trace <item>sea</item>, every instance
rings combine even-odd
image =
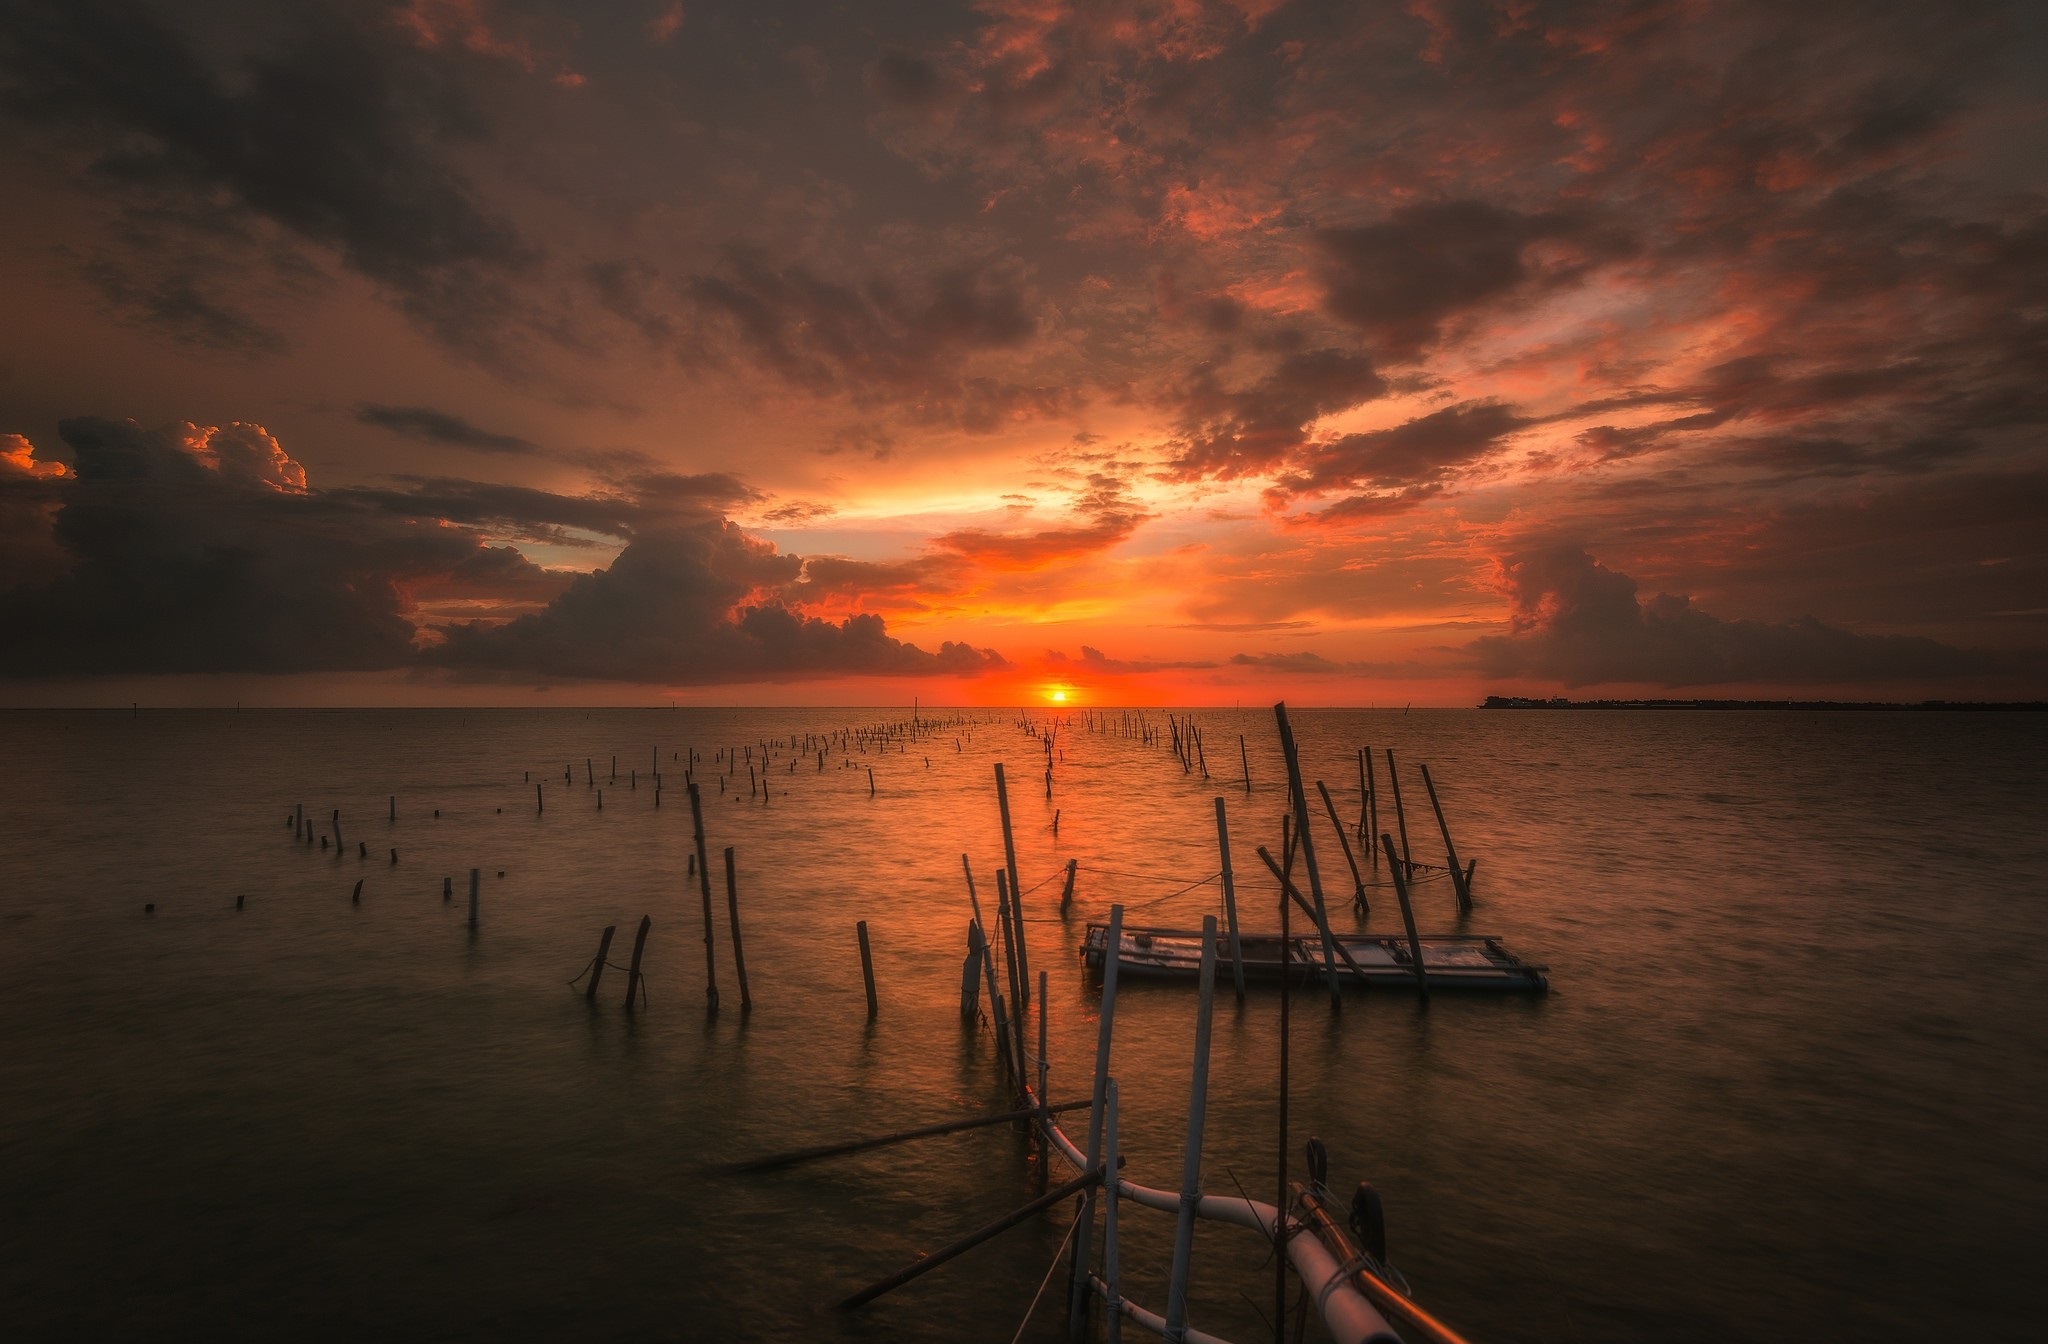
[[[997,1111],[1009,1104],[987,1020],[960,1016],[971,877],[991,923],[1004,851],[995,768],[1006,776],[1030,976],[1042,973],[1051,1094],[1089,1094],[1101,1000],[1077,953],[1090,920],[1193,927],[1222,907],[1215,799],[1224,800],[1239,917],[1250,931],[1278,924],[1278,892],[1256,849],[1281,854],[1287,778],[1273,709],[938,709],[910,708],[5,712],[0,735],[0,1332],[10,1339],[1051,1341],[1066,1338],[1063,1204],[855,1312],[834,1303],[1039,1194],[1030,1137],[1005,1124],[762,1173],[731,1170],[749,1158]],[[2048,1228],[2048,714],[1764,711],[1293,711],[1320,882],[1337,928],[1400,929],[1393,889],[1361,840],[1360,752],[1371,752],[1381,829],[1396,835],[1391,770],[1414,859],[1441,866],[1444,843],[1419,770],[1426,765],[1460,859],[1476,862],[1469,915],[1433,869],[1412,892],[1422,931],[1486,933],[1549,972],[1544,996],[1296,989],[1290,999],[1287,1131],[1280,1130],[1280,990],[1218,991],[1200,1165],[1204,1190],[1269,1199],[1319,1138],[1339,1204],[1364,1180],[1384,1201],[1390,1257],[1425,1307],[1477,1344],[1513,1341],[2039,1339]],[[1177,1188],[1187,1141],[1197,998],[1192,985],[1123,981],[1111,1049],[1127,1179]],[[1272,1261],[1257,1235],[1203,1222],[1194,1235],[1189,1323],[1231,1341],[1274,1339]],[[1119,1224],[1124,1291],[1164,1311],[1174,1220],[1126,1206]],[[698,785],[710,873],[708,939],[686,776]],[[751,1008],[743,1011],[725,876],[729,850]],[[617,930],[596,1000],[581,991],[605,927]],[[627,966],[644,917],[643,996],[626,1010]],[[868,929],[878,1010],[869,1018],[857,933]],[[1171,718],[1200,735],[1190,762],[1174,752]]]

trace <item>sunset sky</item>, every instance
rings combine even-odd
[[[1473,703],[1484,694],[2017,700],[2048,692],[2048,5],[1945,3],[1119,3],[839,4],[6,0],[0,14],[0,703],[1044,703]]]

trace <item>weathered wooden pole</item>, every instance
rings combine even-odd
[[[1367,813],[1367,829],[1361,838],[1366,841],[1365,848],[1371,853],[1373,867],[1376,871],[1380,859],[1379,846],[1371,838],[1379,834],[1377,802],[1376,774],[1370,746],[1361,749],[1365,783],[1365,806]]]
[[[1457,898],[1460,914],[1470,913],[1471,903],[1465,868],[1460,864],[1427,764],[1419,767],[1445,846],[1450,873]]]
[[[854,1309],[930,1271],[1072,1196],[1101,1182],[1104,1174],[1098,1169],[1084,1174],[942,1248],[920,1258],[904,1269],[848,1297],[836,1305],[842,1310]]]
[[[878,1017],[878,1007],[867,921],[857,921],[856,929],[868,1009],[868,1018],[871,1022]]]
[[[1201,1153],[1203,1144],[1215,975],[1217,922],[1213,914],[1204,917],[1194,1057],[1177,1225],[1170,1273],[1164,1338],[1171,1344],[1182,1344],[1186,1337],[1187,1295],[1196,1209],[1200,1200]]]
[[[616,925],[607,925],[602,932],[599,947],[591,966],[590,978],[585,995],[587,1001],[594,1002],[602,975],[605,969],[609,949],[615,933]]]
[[[479,925],[480,869],[471,868],[469,875],[469,890],[467,927],[473,930]]]
[[[1218,842],[1221,865],[1221,884],[1227,924],[1235,994],[1240,1004],[1245,998],[1245,985],[1234,886],[1234,875],[1232,870],[1224,798],[1216,795],[1214,802]]]
[[[1011,898],[1006,874],[998,868],[996,876],[998,895],[998,919],[1003,935],[1009,984],[1008,1002],[1014,1014],[1012,1048],[1018,1071],[1016,1082],[1020,1093],[1029,1087],[1029,1076],[1025,1068],[1025,1016],[1028,1008],[1021,994],[1022,970],[1020,966],[1016,911]]]
[[[544,813],[544,807],[543,786],[537,782],[535,785],[536,797],[536,813],[539,815]]]
[[[1427,975],[1408,892],[1406,875],[1401,865],[1396,864],[1392,837],[1382,832],[1381,841],[1386,853],[1409,944],[1418,990],[1425,1002],[1428,995]]]
[[[625,1000],[625,1008],[629,1013],[635,1010],[636,1002],[642,995],[642,976],[641,967],[645,942],[651,925],[651,916],[644,916],[637,930],[629,966],[628,990]]]
[[[1063,914],[1067,912],[1070,906],[1074,890],[1076,878],[1078,860],[1070,858],[1066,866],[1066,874],[1061,899],[1060,909]]]
[[[1289,1066],[1292,985],[1289,965],[1291,957],[1290,906],[1286,877],[1283,871],[1279,909],[1280,1008],[1279,1017],[1277,1151],[1274,1244],[1272,1257],[1274,1268],[1274,1307],[1273,1324],[1275,1344],[1285,1344],[1286,1296],[1288,1261],[1285,1251],[1286,1211],[1289,1206],[1289,1091],[1290,1087]],[[1288,855],[1291,868],[1291,850]]]
[[[1338,837],[1355,885],[1354,902],[1360,914],[1369,914],[1369,905],[1360,870],[1356,862],[1346,834],[1339,819],[1331,796],[1325,784],[1319,780],[1317,786],[1327,814]]]
[[[1283,749],[1294,818],[1294,838],[1301,851],[1318,922],[1331,1001],[1333,1006],[1341,1004],[1340,989],[1335,970],[1335,956],[1312,838],[1309,815],[1296,747],[1284,703],[1274,705]]]
[[[960,1008],[961,1018],[971,1021],[977,1016],[985,945],[978,922],[971,919],[967,929],[967,954],[963,964]]]
[[[1020,1010],[1028,1005],[1028,957],[1023,935],[1020,882],[1003,764],[997,761],[994,768],[1005,854],[1005,862],[1013,915],[1017,968],[1027,997],[1016,1001]]]
[[[1021,1085],[1021,1079],[1015,1071],[1003,997],[999,989],[994,965],[995,949],[989,937],[985,922],[980,911],[969,856],[963,853],[962,861],[974,922],[980,933],[983,946],[983,971],[989,996],[991,1020],[1005,1077]]]
[[[1244,735],[1240,734],[1241,765],[1243,769],[1243,776],[1244,790],[1247,796],[1251,795],[1252,788]]]
[[[304,810],[303,802],[295,805],[294,814],[294,822],[295,840],[305,831]]]
[[[395,795],[389,795],[389,821],[396,823],[396,818]]]
[[[1039,1107],[1022,1107],[959,1120],[936,1123],[883,1135],[779,1153],[732,1164],[719,1170],[735,1174],[772,1170],[929,1137],[941,1136],[1001,1124],[1032,1120],[1039,1115]],[[1086,1099],[1049,1104],[1045,1109],[1056,1114],[1082,1109],[1090,1104]]]
[[[734,847],[725,847],[724,858],[730,930],[737,976],[741,995],[741,1009],[743,1014],[751,1010],[751,999],[745,966],[736,885]]]
[[[353,904],[360,904],[362,890],[364,883],[364,879],[358,879],[354,885],[351,898]]]
[[[1112,905],[1105,943],[1095,1065],[1085,1152],[1090,1169],[1095,1169],[1100,1162],[1104,1118],[1110,1084],[1110,1065],[1115,1015],[1118,968],[1124,910],[1121,903]],[[1069,1334],[1085,1325],[1088,1284],[1089,1239],[1092,1228],[1092,1195],[1075,1234],[1074,1273],[1070,1281]]]
[[[694,855],[702,902],[703,934],[707,965],[707,1010],[715,1014],[720,1004],[716,981],[714,934],[707,852],[700,795],[695,782],[688,785],[693,818]]]
[[[1389,747],[1386,755],[1395,808],[1398,829],[1400,836],[1400,856],[1406,875],[1413,877],[1413,865],[1405,823],[1405,814],[1393,752]]]
[[[1112,1079],[1107,1088],[1103,1162],[1105,1181],[1103,1276],[1105,1288],[1105,1338],[1108,1344],[1119,1344],[1121,1337],[1120,1249],[1118,1231],[1118,1208],[1120,1196],[1120,1158],[1117,1136],[1117,1086]],[[1086,1266],[1082,1265],[1081,1270],[1085,1288]]]
[[[1051,1117],[1045,1109],[1049,1095],[1047,1090],[1049,1069],[1047,1001],[1047,972],[1041,969],[1037,985],[1038,1031],[1037,1076],[1038,1122],[1040,1146],[1039,1183],[1040,1194],[1044,1193],[1049,1177],[1049,1170],[1052,1158]]]
[[[339,820],[339,813],[337,808],[332,812],[331,823],[336,851],[338,857],[343,846],[342,835]]]

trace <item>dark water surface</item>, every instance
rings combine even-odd
[[[1000,710],[892,754],[774,760],[767,806],[698,767],[707,790],[724,1012],[707,1017],[700,896],[684,876],[691,818],[674,754],[898,719],[874,711],[11,713],[0,724],[0,1321],[8,1338],[1008,1340],[1060,1243],[1064,1218],[1032,1223],[851,1317],[824,1305],[1036,1193],[1022,1139],[999,1128],[763,1176],[712,1174],[713,1162],[994,1109],[1002,1100],[987,1034],[956,1017],[968,852],[987,902],[1002,854],[990,766],[1008,761],[1034,968],[1049,971],[1054,1094],[1085,1094],[1097,1004],[1073,953],[1085,922],[1123,900],[1134,921],[1193,924],[1218,905],[1217,870],[1211,798],[1225,796],[1248,926],[1277,919],[1253,847],[1278,848],[1283,779],[1271,713],[1200,711],[1214,782],[1185,774],[1167,750],[1068,726],[1049,802],[1034,741]],[[1553,973],[1541,1000],[1350,993],[1336,1016],[1319,991],[1294,996],[1293,1144],[1320,1134],[1339,1190],[1369,1177],[1386,1197],[1392,1254],[1428,1305],[1477,1340],[2037,1339],[2048,1216],[2046,715],[1487,712],[1297,712],[1306,769],[1356,818],[1358,746],[1396,749],[1418,858],[1441,859],[1415,762],[1431,765],[1462,855],[1479,859],[1474,914],[1460,922],[1447,882],[1419,887],[1424,929],[1493,932]],[[1114,1059],[1133,1179],[1178,1183],[1195,1003],[1189,988],[1125,986]],[[1273,1197],[1277,993],[1255,990],[1245,1006],[1219,998],[1204,1184]],[[1260,1340],[1271,1275],[1248,1233],[1202,1225],[1191,1322],[1228,1338]],[[629,1018],[615,972],[594,1009],[566,986],[615,922],[619,963],[647,913],[649,1008]],[[1171,1220],[1126,1213],[1126,1289],[1162,1309]],[[718,851],[735,846],[754,1012],[738,1013]],[[283,822],[341,809],[346,853],[295,846]],[[871,924],[882,1006],[866,1023],[854,921]],[[1350,881],[1328,825],[1315,831],[1326,885],[1341,900]],[[1072,918],[1059,919],[1057,874],[1070,856],[1082,866]],[[481,930],[464,929],[466,873],[484,868]],[[1059,1310],[1042,1306],[1026,1338],[1059,1339]],[[1235,782],[1237,734],[1250,743],[1252,795]],[[658,811],[647,775],[657,751],[668,776]],[[1390,896],[1367,925],[1399,927]]]

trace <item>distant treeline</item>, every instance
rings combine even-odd
[[[1983,702],[1932,700],[1908,702],[1805,700],[1671,699],[1622,699],[1575,701],[1564,698],[1488,696],[1480,707],[1486,709],[1612,709],[1635,710],[1747,710],[1966,711],[2040,711],[2048,708],[2048,702]]]

